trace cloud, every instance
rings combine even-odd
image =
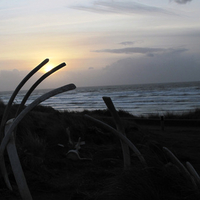
[[[0,73],[0,90],[13,90],[16,86],[16,84],[20,82],[20,72],[16,69],[11,70],[13,71],[5,70],[1,70]]]
[[[157,7],[151,6],[144,4],[139,3],[131,1],[104,1],[98,0],[100,1],[93,1],[95,2],[91,5],[86,6],[82,5],[71,6],[70,8],[86,11],[92,12],[105,14],[106,13],[128,14],[152,14],[157,13],[172,14],[172,13],[164,9]]]
[[[17,69],[12,69],[14,70],[1,70],[0,73],[0,91],[14,91],[14,90],[17,86],[22,80],[29,72],[30,71],[21,71]],[[40,72],[38,72],[25,84],[26,85],[22,88],[26,90],[30,88],[35,81],[42,75]],[[40,88],[44,88],[48,85],[40,84],[43,86]]]
[[[109,49],[95,50],[91,52],[103,53],[101,52],[103,52],[119,54],[143,54],[147,55],[152,56],[155,54],[166,53],[179,52],[179,53],[189,50],[185,48],[176,48],[178,49],[170,48],[167,49],[163,48],[156,48],[140,47],[130,47],[128,48],[113,49]]]
[[[132,45],[136,42],[126,41],[124,42],[118,43],[125,46],[130,45]]]
[[[173,1],[179,4],[185,4],[192,1],[193,0],[175,0]]]
[[[111,64],[105,68],[102,72],[98,72],[99,76],[94,79],[92,84],[100,84],[109,85],[132,84],[154,83],[163,82],[175,82],[194,81],[198,81],[199,79],[200,68],[199,67],[200,60],[198,56],[183,54],[178,53],[180,52],[172,52],[170,53],[166,53],[158,55],[154,57],[144,57],[143,59],[135,58],[128,58],[119,60],[116,62]]]
[[[189,51],[187,52],[181,49],[175,48],[168,51],[164,51],[155,55],[151,57],[149,56],[143,55],[139,57],[134,57],[131,53],[128,58],[122,59],[103,66],[99,69],[93,68],[95,69],[90,70],[87,68],[86,70],[70,71],[60,71],[51,76],[40,85],[39,89],[46,88],[55,88],[73,82],[77,87],[88,86],[115,85],[126,84],[140,84],[147,83],[170,82],[199,81],[200,68],[199,67],[200,63],[200,59],[199,55],[191,55]],[[29,72],[21,71],[15,69],[9,71],[5,70],[0,72],[0,90],[11,90],[15,89],[24,76]],[[25,89],[29,88],[41,75],[38,72],[36,77],[32,77],[28,82]]]
[[[127,46],[133,45],[137,43],[142,43],[142,41],[140,40],[136,41],[125,41],[118,44],[122,45]]]
[[[82,70],[71,72],[62,73],[58,72],[55,76],[57,76],[59,81],[64,81],[57,85],[61,85],[67,82],[73,82],[77,87],[90,86],[114,85],[129,84],[138,84],[166,82],[174,82],[195,81],[199,80],[200,69],[199,67],[200,63],[200,59],[199,55],[192,55],[187,52],[180,53],[180,51],[172,51],[168,52],[164,52],[153,57],[142,56],[144,57],[130,57],[123,59],[117,61],[104,66],[100,69],[87,70]],[[52,84],[56,85],[55,83]]]

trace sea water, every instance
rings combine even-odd
[[[110,97],[112,100],[117,110],[123,110],[137,116],[152,114],[159,114],[161,115],[167,112],[182,113],[190,111],[200,107],[200,82],[186,82],[182,83],[169,83],[149,84],[131,85],[111,86],[89,87],[78,87],[74,90],[63,93],[50,98],[40,104],[47,106],[50,106],[58,110],[76,111],[91,110],[102,109],[106,109],[106,106],[102,98],[104,96]],[[28,105],[37,98],[50,90],[35,90],[29,98],[26,105]],[[0,99],[6,104],[11,96],[12,92],[0,92]],[[19,104],[27,91],[20,91],[20,92],[15,99],[14,103]]]

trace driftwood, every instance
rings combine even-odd
[[[28,98],[32,92],[43,80],[56,71],[60,69],[66,65],[65,62],[59,65],[48,72],[38,79],[28,91],[24,97],[15,116],[15,118],[7,121],[8,116],[14,99],[19,91],[32,75],[35,73],[50,60],[46,59],[39,65],[35,68],[22,80],[13,93],[8,103],[6,108],[1,122],[0,133],[1,140],[0,151],[0,166],[2,174],[6,184],[11,191],[12,187],[9,180],[4,160],[4,152],[6,147],[8,154],[13,172],[15,178],[19,189],[19,191],[23,200],[31,200],[32,198],[28,187],[26,181],[20,162],[17,152],[15,141],[15,131],[17,126],[24,117],[35,107],[40,103],[51,97],[64,92],[75,89],[77,87],[73,84],[69,84],[46,93],[38,98],[29,105],[22,111],[21,111]],[[4,128],[5,126],[5,136],[3,137],[2,133]]]

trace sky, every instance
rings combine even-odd
[[[67,66],[41,83],[38,89],[49,88],[55,88],[70,83],[74,83],[77,87],[132,84],[197,81],[200,79],[200,1],[194,0],[141,0],[139,1],[133,0],[43,0],[0,0],[0,91],[14,90],[20,81],[35,67],[45,59],[49,57],[49,62],[29,80],[24,89],[29,88],[49,67],[58,65],[65,62]]]

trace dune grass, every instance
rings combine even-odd
[[[175,112],[167,112],[163,114],[163,117],[166,119],[186,119],[184,120],[189,119],[200,119],[200,108],[195,108],[197,109],[190,110],[186,112],[181,113]],[[161,115],[159,114],[148,114],[150,115],[146,116],[146,118],[157,119],[159,119]]]
[[[109,199],[148,199],[159,200],[178,199],[195,200],[200,198],[199,190],[194,188],[187,180],[176,165],[172,164],[163,150],[163,146],[169,148],[180,160],[184,165],[187,161],[191,163],[200,175],[200,167],[199,130],[192,127],[185,129],[181,127],[172,128],[162,133],[159,128],[137,127],[133,120],[126,120],[127,117],[134,118],[131,114],[121,111],[118,112],[125,128],[126,135],[140,151],[147,162],[147,166],[142,165],[135,154],[131,152],[131,170],[123,170],[123,156],[119,138],[118,138],[108,131],[96,125],[84,117],[85,113],[106,123],[115,128],[115,124],[108,110],[101,110],[77,112],[72,112],[64,111],[60,112],[50,107],[38,106],[26,116],[19,125],[17,130],[16,143],[19,156],[33,199],[93,199],[104,200]],[[90,158],[93,160],[79,161],[73,161],[65,157],[70,148],[68,138],[66,132],[66,127],[69,127],[73,141],[78,141],[79,137],[86,143],[79,151],[81,157]],[[15,191],[11,192],[6,188],[3,178],[0,178],[0,193],[2,198],[13,199],[21,199],[9,164],[7,156],[5,155],[6,164],[9,172],[9,177]],[[199,119],[199,108],[194,113],[190,112],[185,118]],[[14,105],[9,118],[13,117],[19,105]],[[6,106],[2,103],[0,105],[0,119]],[[181,117],[174,115],[178,119]]]

